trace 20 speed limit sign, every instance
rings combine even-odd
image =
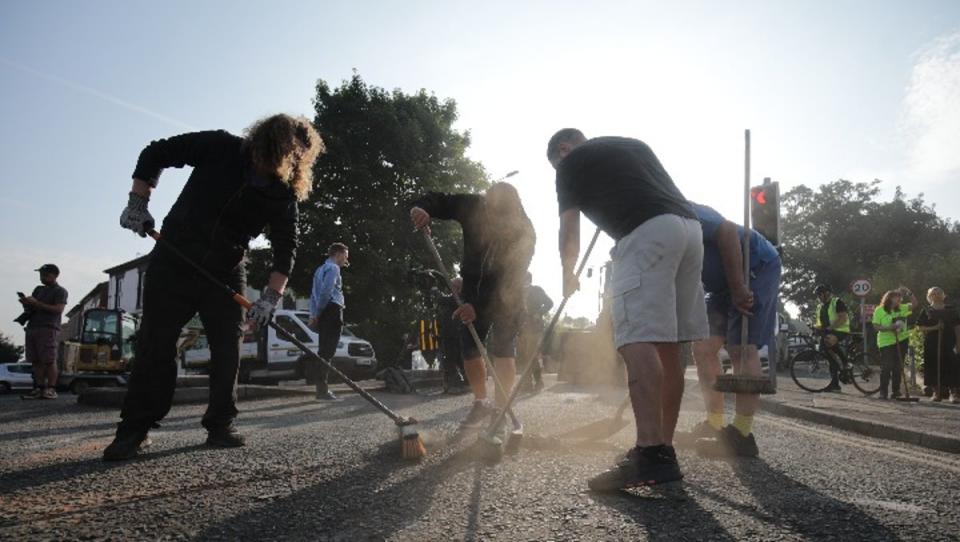
[[[858,279],[851,282],[850,287],[851,292],[855,295],[859,297],[863,297],[869,294],[872,288],[870,281],[866,279]]]

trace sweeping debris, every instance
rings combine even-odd
[[[498,410],[489,427],[480,437],[480,443],[484,450],[483,454],[487,459],[498,460],[503,454],[502,441],[497,434],[505,417],[510,410],[519,393],[521,387],[519,384],[514,386],[504,406]],[[572,293],[563,298],[555,313],[543,334],[537,347],[533,352],[533,356],[539,354],[551,340],[553,332],[563,313],[566,305],[572,295]],[[601,231],[598,226],[575,272],[575,276],[579,278],[593,249]],[[525,369],[522,374],[517,380],[518,384],[530,376],[533,368],[532,356],[525,365]]]
[[[390,418],[397,425],[401,443],[401,456],[405,459],[419,459],[424,457],[427,452],[421,436],[416,428],[417,420],[411,417],[401,416],[393,411],[352,380],[326,360],[321,357],[289,332],[271,320],[268,325],[286,340],[294,344],[306,355],[316,362],[321,363],[329,370],[338,376],[352,389],[371,404]],[[190,259],[176,247],[167,241],[155,230],[151,229],[147,233],[160,245],[172,253],[230,296],[234,301],[248,310],[252,307],[252,303],[242,295],[218,280],[205,269]]]

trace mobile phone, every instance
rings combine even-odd
[[[21,298],[21,299],[26,297],[24,293],[19,291],[17,292],[16,292],[19,298]]]

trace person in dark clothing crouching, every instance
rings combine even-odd
[[[250,240],[267,230],[274,256],[268,284],[247,315],[249,325],[262,326],[268,323],[282,295],[294,263],[298,240],[298,201],[304,201],[312,187],[312,165],[325,147],[320,137],[307,118],[278,114],[255,122],[242,138],[222,131],[188,133],[152,142],[139,154],[127,207],[120,216],[120,225],[144,237],[155,224],[147,206],[163,168],[190,166],[194,168],[180,195],[163,222],[161,236],[220,281],[241,292],[245,282],[244,256]],[[239,341],[243,331],[243,308],[160,243],[152,251],[144,285],[142,321],[136,345],[136,356],[115,439],[102,453],[105,461],[133,458],[149,441],[147,431],[170,411],[176,380],[176,344],[182,327],[198,312],[210,346],[209,404],[201,422],[208,432],[207,444],[218,447],[237,447],[245,443],[233,425],[236,414],[236,382],[239,364]]]

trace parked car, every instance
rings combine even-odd
[[[33,387],[32,368],[30,364],[19,362],[17,363],[10,363],[0,364],[0,393],[6,393],[15,388],[25,388],[29,389]]]
[[[295,344],[283,338],[270,326],[256,333],[249,333],[244,336],[241,351],[240,382],[248,382],[254,379],[283,380],[296,380],[308,376],[310,361]],[[369,342],[356,336],[348,327],[344,327],[332,362],[335,367],[353,379],[365,379],[374,377],[377,365],[374,349]],[[318,343],[318,335],[307,327],[309,313],[304,311],[280,309],[274,313],[274,322],[316,353]],[[209,348],[205,335],[201,334],[189,349],[183,350],[182,361],[185,369],[203,371],[209,362]],[[331,381],[336,379],[331,374]]]

